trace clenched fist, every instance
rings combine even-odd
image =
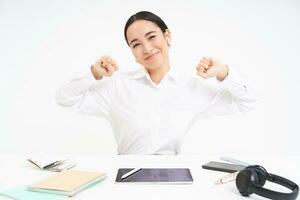
[[[221,62],[216,59],[215,59],[208,57],[203,57],[200,61],[196,68],[198,75],[206,79],[207,78],[215,77],[220,81],[224,80],[227,77],[228,73],[228,69],[227,65],[222,64]]]
[[[96,80],[99,80],[103,78],[103,76],[107,76],[108,77],[112,76],[113,73],[117,70],[118,70],[118,67],[116,63],[111,57],[107,56],[102,56],[101,58],[94,63],[91,67],[91,71]]]

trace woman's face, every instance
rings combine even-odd
[[[170,34],[168,30],[164,33],[161,30],[156,24],[150,21],[144,20],[138,20],[129,26],[127,30],[127,38],[128,42],[136,61],[142,65],[149,71],[157,69],[161,67],[169,67],[168,44],[168,40],[170,40]]]

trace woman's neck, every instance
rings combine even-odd
[[[162,66],[156,69],[150,70],[148,70],[148,72],[152,81],[156,84],[159,84],[165,75],[169,70],[170,69],[170,65],[168,64],[169,65]]]

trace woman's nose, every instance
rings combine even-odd
[[[150,52],[151,52],[151,51],[153,48],[151,44],[147,42],[143,44],[145,45],[142,46],[144,46],[143,50],[145,54],[146,54]]]

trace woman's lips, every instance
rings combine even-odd
[[[152,58],[160,52],[156,52],[156,53],[151,54],[144,59],[146,60],[151,59]]]

